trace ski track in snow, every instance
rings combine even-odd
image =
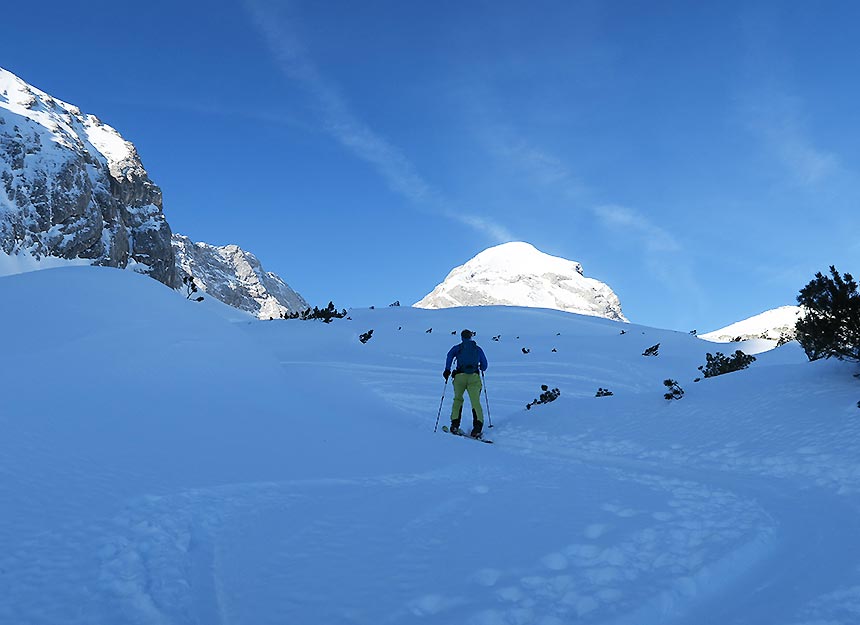
[[[649,613],[697,593],[701,566],[726,551],[768,549],[772,521],[753,502],[685,480],[607,474],[604,469],[576,469],[597,482],[617,482],[611,498],[561,491],[569,469],[564,464],[536,473],[528,490],[507,479],[498,467],[482,471],[480,485],[462,487],[462,466],[428,475],[232,486],[137,500],[105,526],[92,525],[55,535],[53,541],[32,545],[39,564],[32,574],[63,579],[97,580],[97,586],[56,604],[82,606],[79,616],[39,611],[40,596],[32,596],[23,622],[89,622],[98,613],[102,622],[153,623],[291,623],[312,611],[321,622],[410,622],[420,616],[424,622],[566,622],[570,617],[594,623],[628,611],[655,594],[660,598]],[[560,516],[581,517],[581,507],[589,510],[588,519],[560,536],[548,532]],[[77,551],[74,536],[101,535],[96,558]],[[512,505],[534,505],[534,515],[510,524],[505,514]],[[416,510],[413,491],[419,480],[428,503]],[[509,544],[508,536],[530,535],[522,545]],[[265,613],[247,613],[247,605],[266,606]],[[660,584],[667,574],[677,580],[669,589]],[[392,511],[380,526],[378,507]],[[330,604],[325,598],[336,588],[339,600]],[[546,503],[547,492],[559,491],[551,506]],[[535,554],[535,541],[546,546]],[[93,570],[79,569],[87,561]],[[657,572],[656,583],[647,582]]]
[[[823,374],[813,383],[788,372],[764,394],[722,398],[720,389],[733,381],[715,380],[687,390],[719,402],[720,414],[708,412],[709,401],[661,402],[659,381],[674,370],[670,341],[661,335],[667,355],[635,366],[623,358],[596,355],[586,363],[556,359],[549,349],[577,351],[599,341],[637,341],[624,349],[635,358],[659,339],[634,332],[619,340],[617,326],[569,318],[588,330],[583,336],[551,333],[514,340],[483,344],[491,361],[487,392],[493,411],[495,445],[478,445],[429,430],[444,391],[440,422],[447,422],[452,390],[437,374],[447,346],[455,340],[445,331],[425,335],[425,317],[404,332],[413,351],[386,351],[386,329],[377,321],[375,338],[365,347],[353,340],[353,328],[371,324],[358,314],[359,322],[350,325],[234,325],[275,355],[286,379],[316,380],[356,381],[384,402],[356,415],[372,428],[389,428],[384,419],[398,418],[404,448],[440,460],[432,463],[398,459],[402,466],[349,475],[326,472],[327,455],[302,475],[333,475],[250,481],[272,473],[265,459],[247,471],[249,480],[223,484],[219,478],[241,473],[241,465],[214,476],[171,478],[170,470],[194,471],[182,463],[160,472],[158,460],[108,466],[89,449],[58,445],[57,422],[36,419],[25,429],[0,412],[14,456],[0,457],[0,498],[14,507],[0,528],[0,623],[23,625],[89,624],[216,625],[303,623],[407,623],[487,625],[587,623],[611,625],[844,625],[860,623],[860,533],[856,495],[860,492],[860,432],[849,409],[837,416],[822,408],[828,398],[849,396],[845,382]],[[522,408],[545,382],[563,388],[561,400],[526,413]],[[171,355],[206,347],[185,330]],[[317,421],[306,446],[324,438],[330,415],[308,415]],[[594,400],[594,390],[608,381],[617,397]],[[791,426],[773,416],[788,405],[796,410]],[[100,330],[69,339],[76,345],[110,333]],[[62,467],[62,483],[55,484],[51,468]],[[750,372],[750,389],[765,374]],[[299,330],[312,337],[296,347]]]
[[[832,526],[818,527],[820,537],[854,518],[855,510],[820,492],[781,494],[765,479],[749,479],[739,494],[737,482],[718,472],[705,472],[690,481],[690,471],[645,460],[629,460],[629,447],[617,446],[618,457],[595,455],[562,438],[546,439],[524,432],[497,431],[506,439],[505,452],[541,458],[529,492],[510,491],[501,466],[483,466],[479,484],[463,486],[464,465],[425,475],[388,476],[361,480],[310,480],[272,484],[243,484],[137,500],[108,524],[73,528],[33,547],[43,554],[33,575],[99,581],[85,593],[57,604],[82,606],[79,620],[68,614],[52,614],[36,595],[26,622],[91,622],[94,611],[106,622],[149,623],[280,623],[314,612],[320,622],[463,622],[492,625],[503,623],[670,623],[679,617],[700,623],[744,623],[746,603],[767,598],[769,580],[746,579],[759,567],[769,575],[775,568],[761,564],[775,558],[788,567],[841,566],[849,573],[857,561],[857,550],[818,551],[820,543],[808,541],[809,525],[782,526],[778,512],[787,503],[809,509],[812,524],[818,509],[830,509]],[[817,615],[828,607],[837,619],[855,616],[858,602],[832,604],[817,596],[814,585],[787,602],[776,584],[773,614],[788,617],[808,600]],[[566,514],[581,521],[562,536],[549,536],[541,553],[503,543],[511,536],[541,532],[541,517]],[[504,510],[511,500],[525,506],[533,495],[536,514],[521,527],[506,526]],[[561,492],[573,470],[589,489],[578,492]],[[418,513],[412,493],[417,481],[432,506]],[[85,536],[101,535],[97,559],[89,555]],[[593,487],[610,480],[612,498],[594,496]],[[833,596],[856,597],[857,587],[834,590]],[[498,526],[495,531],[474,530],[472,520]],[[243,613],[246,605],[266,605],[266,613]],[[328,604],[329,587],[339,588],[340,601]],[[26,571],[25,565],[3,561],[0,567]],[[393,512],[379,527],[379,506]],[[555,505],[547,507],[546,496],[559,490]],[[731,606],[724,604],[723,593],[733,591]],[[319,586],[307,577],[323,572]],[[76,570],[87,560],[94,570]],[[495,563],[518,562],[516,569]],[[266,538],[248,542],[250,533]]]

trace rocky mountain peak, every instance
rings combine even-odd
[[[10,72],[0,68],[0,249],[7,254],[26,252],[37,258],[47,256],[90,259],[95,264],[133,268],[173,287],[177,281],[169,226],[163,214],[161,190],[150,180],[133,145],[123,139],[117,131],[94,116],[82,113],[78,107],[63,102],[28,84]]]
[[[592,278],[585,277],[581,263],[543,253],[527,242],[512,242],[490,248],[480,253],[464,264],[453,269],[442,283],[414,306],[421,308],[444,308],[462,306],[504,305],[547,308],[625,321],[618,298],[606,284]]]
[[[30,85],[7,70],[0,68],[0,254],[21,260],[7,265],[56,265],[56,258],[131,269],[147,274],[173,288],[180,287],[183,275],[192,275],[202,289],[223,302],[267,319],[308,307],[305,301],[276,275],[263,269],[255,256],[235,246],[215,247],[173,234],[162,210],[162,190],[150,180],[134,145],[94,115],[84,114],[78,107],[65,103]]]

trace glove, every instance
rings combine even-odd
[[[443,376],[447,382],[448,379],[451,373],[451,371],[447,369],[443,372]]]

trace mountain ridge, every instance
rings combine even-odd
[[[228,305],[251,312],[261,319],[278,318],[284,314],[303,310],[310,307],[304,298],[295,291],[275,273],[265,271],[257,257],[236,245],[217,246],[193,241],[184,235],[174,234],[172,240],[177,266],[183,274],[193,277],[197,286],[203,291]]]
[[[205,292],[227,304],[266,318],[307,308],[306,301],[274,273],[265,271],[254,255],[236,246],[221,247],[198,244],[173,232],[163,211],[162,190],[150,179],[135,146],[102,120],[33,86],[6,69],[0,68],[0,254],[8,258],[1,264],[9,271],[40,268],[43,259],[62,259],[133,270],[149,276],[174,289],[182,287],[182,277],[192,275]],[[52,260],[45,261],[45,267],[63,264]]]

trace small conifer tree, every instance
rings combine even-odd
[[[668,390],[669,391],[663,395],[666,400],[681,399],[685,392],[679,385],[677,381],[670,379],[666,379],[663,383]]]
[[[857,283],[849,273],[840,275],[834,266],[830,266],[830,276],[826,276],[820,272],[816,273],[815,278],[802,289],[797,299],[798,303],[806,309],[806,315],[796,323],[797,338],[810,360],[835,357],[856,362],[860,361],[860,296]]]
[[[659,352],[660,343],[658,343],[646,349],[642,354],[644,356],[657,356]]]

